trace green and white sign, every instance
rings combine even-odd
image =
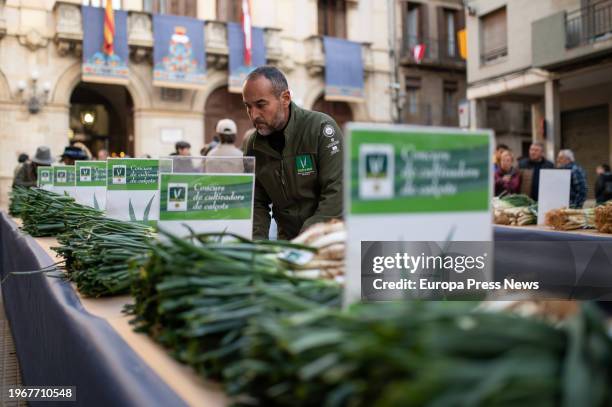
[[[37,166],[37,187],[42,189],[49,190],[49,191],[53,190],[53,168],[46,166]]]
[[[347,258],[348,268],[346,300],[350,302],[359,299],[361,295],[360,275],[361,241],[490,241],[492,237],[490,202],[492,194],[492,132],[487,130],[468,131],[460,129],[411,126],[369,125],[350,123],[346,133],[347,147],[345,151],[345,204],[346,222],[349,235]]]
[[[159,183],[160,161],[156,159],[110,158],[107,162],[107,177],[106,212],[109,217],[122,220],[155,223],[159,218]]]
[[[67,194],[74,197],[74,193],[76,182],[75,170],[75,166],[68,166],[63,165],[59,166],[55,166],[51,167],[53,170],[53,192],[55,192],[62,195]]]
[[[161,174],[160,198],[159,202],[160,212],[158,226],[162,229],[183,237],[190,233],[189,229],[199,233],[210,232],[232,232],[248,238],[252,237],[252,226],[254,187],[254,174]]]
[[[77,202],[97,209],[104,210],[106,205],[106,193],[107,165],[107,161],[75,161],[76,171],[76,179],[75,198]]]

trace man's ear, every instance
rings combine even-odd
[[[286,90],[282,92],[281,97],[282,104],[284,107],[288,107],[290,105],[291,101],[291,95],[289,90]]]

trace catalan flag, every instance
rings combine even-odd
[[[112,0],[106,0],[106,4],[104,18],[104,53],[109,56],[114,54],[114,45],[115,27],[114,12],[112,6]]]

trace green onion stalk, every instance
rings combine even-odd
[[[306,249],[286,242],[254,242],[229,234],[193,234],[190,239],[180,239],[162,232],[165,241],[149,242],[151,250],[145,258],[132,262],[133,272],[139,278],[133,278],[132,294],[136,303],[127,310],[134,315],[133,323],[139,331],[147,332],[156,340],[168,348],[175,358],[194,367],[196,371],[208,378],[221,379],[223,369],[240,355],[239,351],[244,345],[244,330],[250,319],[262,314],[282,314],[321,308],[339,308],[341,301],[341,287],[333,281],[307,280],[293,276],[290,271],[290,265],[279,259],[278,254],[288,249]]]

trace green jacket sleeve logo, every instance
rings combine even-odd
[[[309,175],[314,173],[314,168],[312,158],[309,154],[305,154],[296,156],[296,170],[298,175]]]

